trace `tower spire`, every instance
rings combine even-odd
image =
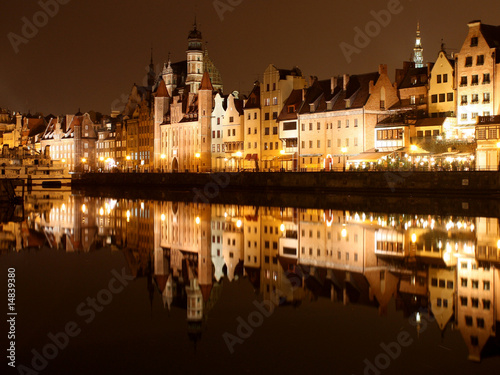
[[[413,51],[413,61],[415,65],[416,68],[420,68],[424,66],[423,61],[423,49],[421,41],[420,25],[418,21],[417,23],[416,40],[415,45]]]

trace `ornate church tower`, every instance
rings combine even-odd
[[[415,45],[413,52],[413,57],[412,59],[415,64],[415,68],[420,68],[424,67],[423,54],[423,48],[421,42],[420,32],[419,21],[417,24],[416,42]]]
[[[187,73],[186,86],[189,86],[191,93],[198,93],[198,88],[203,76],[203,61],[204,53],[202,43],[202,34],[197,28],[196,19],[193,26],[193,30],[189,33],[188,39],[187,62]]]

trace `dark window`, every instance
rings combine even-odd
[[[265,135],[269,135],[270,133],[270,128],[268,127],[266,128],[265,129],[264,135],[265,133]]]
[[[278,127],[276,126],[277,127],[273,127],[273,135],[277,135],[278,133]]]
[[[462,306],[467,306],[467,297],[460,297],[461,305]]]
[[[472,85],[478,85],[479,80],[478,79],[478,75],[472,75],[471,84]]]
[[[445,280],[440,279],[439,282],[439,287],[441,288],[445,288]],[[427,132],[429,131],[426,131],[426,135],[427,137]]]
[[[478,55],[477,58],[477,63],[475,64],[480,65],[484,65],[484,55]]]
[[[437,83],[441,83],[442,81],[442,76],[441,75],[437,75],[436,79],[437,77]]]
[[[447,93],[447,101],[449,102],[454,100],[454,96],[453,92],[451,93]]]
[[[471,298],[471,303],[472,307],[477,308],[479,307],[479,302],[477,298]]]
[[[471,67],[472,65],[472,56],[468,56],[467,58],[466,56],[465,67]]]
[[[446,96],[443,92],[443,94],[439,94],[439,102],[445,102],[446,98]]]
[[[292,130],[296,130],[297,128],[297,123],[295,122],[284,122],[283,125],[283,130],[285,131]]]
[[[467,86],[467,76],[463,76],[461,77],[460,86]]]
[[[471,316],[465,316],[465,322],[467,326],[472,326],[473,322],[473,320]]]
[[[283,253],[286,255],[296,255],[296,249],[294,248],[287,247],[283,247]]]
[[[431,284],[433,287],[437,287],[438,283],[438,280],[436,278],[432,278],[431,280]]]
[[[477,318],[477,327],[480,328],[484,328],[484,319],[482,318]]]
[[[483,76],[483,84],[489,84],[490,82],[490,74],[488,73],[484,73]]]
[[[431,97],[432,104],[433,103],[437,103],[438,101],[438,96],[437,94],[433,94]]]
[[[278,113],[277,112],[273,112],[273,119],[277,119],[278,115]]]
[[[270,118],[270,114],[269,113],[265,113],[265,120],[269,120]]]
[[[478,37],[472,37],[471,40],[470,46],[473,47],[478,46]]]
[[[476,336],[470,336],[471,341],[471,345],[474,346],[478,346],[479,342],[478,344],[478,337]]]
[[[491,303],[490,300],[483,299],[482,301],[483,305],[483,309],[488,310],[490,310]]]
[[[443,83],[447,83],[448,81],[448,74],[443,74]]]
[[[447,289],[453,289],[453,281],[447,281]]]

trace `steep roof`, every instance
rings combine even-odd
[[[401,89],[424,86],[427,84],[427,67],[418,68],[410,67],[398,88]],[[416,77],[416,81],[417,82],[412,78]]]
[[[346,108],[345,100],[351,99],[350,108],[362,108],[366,103],[370,96],[369,87],[370,82],[373,81],[373,84],[376,84],[380,76],[379,72],[375,72],[371,73],[350,76],[346,89],[347,90],[342,90],[339,94],[333,106],[333,110],[345,110]]]
[[[278,117],[278,121],[289,120],[297,119],[297,114],[303,99],[302,98],[302,90],[292,90],[289,96],[286,100],[282,109]],[[290,110],[291,107],[294,110]]]
[[[496,26],[484,24],[481,24],[480,29],[481,32],[483,36],[488,44],[490,48],[500,48],[500,26]]]
[[[260,86],[259,82],[255,82],[252,90],[248,97],[248,99],[245,104],[244,109],[249,109],[260,108]]]
[[[210,77],[208,72],[206,70],[203,75],[202,82],[201,80],[200,90],[205,90],[214,91],[214,89],[210,80]]]
[[[156,97],[170,97],[170,96],[166,87],[164,80],[161,80],[161,81],[156,92]]]

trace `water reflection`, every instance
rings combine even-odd
[[[89,252],[105,246],[123,252],[133,276],[147,278],[147,289],[151,300],[160,293],[165,309],[181,308],[186,310],[189,337],[195,341],[201,337],[202,327],[221,294],[223,282],[246,278],[259,293],[262,300],[272,301],[277,305],[299,305],[305,300],[324,298],[345,304],[372,306],[381,316],[387,313],[389,302],[395,298],[396,308],[408,316],[417,311],[432,315],[442,332],[448,329],[459,330],[468,349],[470,360],[479,361],[483,352],[491,353],[496,344],[496,324],[499,319],[499,224],[497,218],[375,213],[329,210],[201,204],[91,198],[60,191],[57,195],[32,194],[26,197],[24,221],[3,224],[0,241],[2,252],[47,246],[69,252]]]

